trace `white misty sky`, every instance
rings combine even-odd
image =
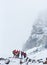
[[[30,35],[32,27],[34,21],[37,16],[37,15],[39,12],[47,9],[47,0],[0,0],[0,56],[5,56],[10,55],[12,50],[15,49],[21,49],[23,44],[24,44]]]

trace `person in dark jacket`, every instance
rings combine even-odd
[[[27,54],[26,53],[21,51],[21,59],[22,57],[26,58]]]

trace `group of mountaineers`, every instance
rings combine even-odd
[[[29,62],[35,63],[34,62],[36,63],[36,60],[34,58],[33,60],[29,58],[25,52],[17,50],[13,50],[12,52],[14,56],[12,57],[17,58],[21,59],[20,60],[20,64],[22,64],[26,62],[27,62],[26,65],[28,65]],[[38,59],[37,62],[45,64],[47,64],[47,57],[45,61],[42,60],[44,59]],[[24,59],[24,61],[21,60]]]
[[[13,50],[12,52],[14,56],[15,57],[20,58],[25,58],[27,55],[25,52],[17,50]],[[20,56],[21,56],[22,57],[20,57]]]

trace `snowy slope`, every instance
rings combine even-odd
[[[29,57],[30,53],[31,55],[42,51],[44,49],[45,49],[41,44],[40,46],[32,48],[26,51],[26,52]]]
[[[42,59],[43,62],[46,60],[47,56],[47,49],[45,49],[41,50],[41,51],[34,54],[30,53],[32,54],[29,54],[29,56],[27,56],[33,60],[33,58],[36,62],[36,63],[32,63],[32,65],[43,65],[43,63],[40,63],[39,64],[37,60]],[[31,50],[30,49],[30,51],[31,51]]]

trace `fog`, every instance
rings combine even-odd
[[[30,35],[32,28],[32,24],[33,26],[34,21],[37,17],[37,16],[39,13],[40,12],[47,9],[47,0],[0,0],[0,56],[8,56],[12,54],[11,51],[14,49],[22,49],[23,44],[24,44]]]

